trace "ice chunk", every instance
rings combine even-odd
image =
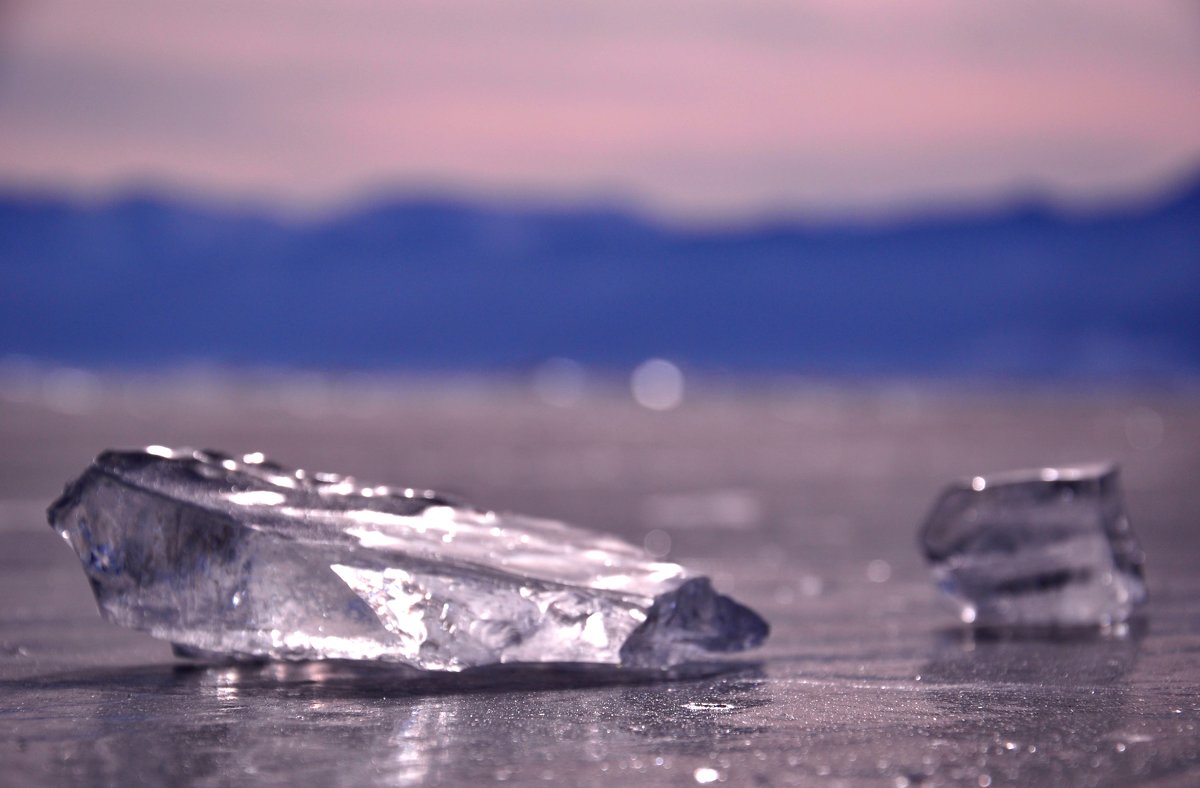
[[[1109,627],[1126,622],[1146,600],[1142,554],[1125,512],[1116,465],[1097,465],[1038,469],[975,477],[950,486],[939,499],[923,528],[921,543],[941,588],[960,605],[962,620],[983,629]]]
[[[657,561],[626,542],[547,520],[483,511],[427,491],[365,485],[349,477],[285,469],[254,453],[237,459],[217,452],[151,447],[143,451],[106,451],[50,507],[48,519],[78,554],[104,617],[173,642],[181,654],[241,658],[381,660],[446,671],[502,662],[579,662],[665,667],[753,647],[766,637],[768,625],[750,609],[716,593],[708,581],[676,564]]]

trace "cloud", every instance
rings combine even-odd
[[[900,4],[859,0],[655,0],[464,2],[152,0],[48,0],[18,6],[5,32],[7,56],[0,63],[0,180],[105,190],[132,178],[154,178],[212,191],[259,194],[300,204],[328,203],[377,186],[412,183],[497,191],[517,190],[576,196],[598,191],[627,195],[674,213],[720,214],[887,203],[1039,186],[1076,196],[1142,187],[1200,159],[1200,41],[1192,8],[1179,2],[981,0],[971,4],[936,0]]]

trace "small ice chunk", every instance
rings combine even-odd
[[[958,603],[962,621],[983,629],[1110,627],[1126,622],[1146,601],[1142,554],[1126,514],[1115,464],[1038,469],[972,477],[950,486],[936,503],[923,528],[920,541],[940,587]]]
[[[109,451],[100,455],[48,510],[51,524],[77,552],[104,617],[174,643],[178,653],[194,657],[377,660],[446,671],[504,662],[574,662],[665,668],[755,646],[765,639],[769,627],[755,612],[715,592],[707,579],[620,540],[551,521],[481,510],[426,491],[363,484],[347,476],[286,469],[256,453],[242,456],[157,446],[141,451]]]

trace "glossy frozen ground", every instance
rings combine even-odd
[[[1200,778],[1200,528],[1200,392],[955,391],[907,386],[831,387],[802,382],[690,388],[680,407],[662,413],[641,409],[618,388],[594,392],[569,408],[545,404],[519,382],[418,384],[363,380],[95,379],[79,373],[24,373],[0,383],[0,765],[0,784],[227,784],[257,781],[298,785],[513,784],[919,784],[1195,784]],[[152,443],[225,446],[454,494],[490,508],[533,512],[609,531],[713,577],[718,586],[765,615],[774,628],[765,648],[714,671],[662,683],[612,669],[539,670],[504,667],[442,677],[341,663],[198,669],[174,660],[167,645],[101,621],[75,556],[45,524],[45,508],[101,447]],[[955,610],[938,597],[916,542],[918,529],[944,484],[963,475],[1106,459],[1120,461],[1128,510],[1146,552],[1147,618],[1124,638],[978,640],[960,631]]]

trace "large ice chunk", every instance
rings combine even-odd
[[[926,522],[920,539],[940,586],[960,605],[962,620],[983,629],[1109,627],[1125,622],[1146,601],[1142,554],[1125,513],[1116,466],[1110,463],[1075,467],[1047,468],[973,477],[953,485],[943,493]]]
[[[582,662],[664,667],[752,647],[764,640],[769,627],[755,612],[714,592],[709,582],[676,564],[657,561],[623,541],[551,521],[479,510],[427,491],[365,485],[345,476],[286,469],[254,453],[237,459],[217,452],[151,447],[143,451],[109,451],[101,454],[49,509],[49,520],[79,556],[104,617],[170,641],[183,654],[240,658],[384,660],[446,671],[501,662]]]

